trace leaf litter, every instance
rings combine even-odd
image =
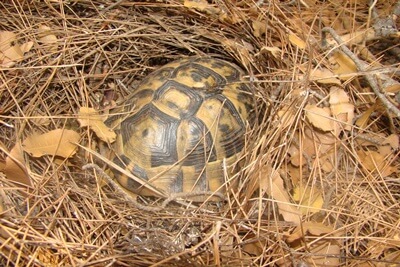
[[[350,1],[341,3],[312,1],[282,2],[258,1],[138,1],[133,4],[128,1],[109,2],[100,0],[75,2],[61,1],[28,2],[5,1],[0,4],[0,15],[8,20],[0,21],[1,157],[0,173],[1,249],[0,264],[7,266],[149,266],[185,266],[189,265],[236,266],[393,266],[399,262],[400,249],[399,113],[400,88],[398,71],[399,63],[398,1]],[[246,71],[257,102],[258,123],[247,133],[241,173],[231,178],[239,181],[239,191],[232,191],[225,203],[194,205],[171,204],[158,212],[146,211],[128,201],[101,178],[103,168],[106,176],[109,167],[88,151],[96,151],[114,141],[116,134],[103,123],[112,108],[123,104],[130,92],[149,72],[170,61],[185,56],[206,54],[225,58],[242,66]],[[139,202],[151,206],[159,205],[159,200],[137,197]],[[100,165],[99,170],[91,171],[81,169],[87,163]],[[23,183],[31,190],[20,190]]]

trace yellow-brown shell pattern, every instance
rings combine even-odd
[[[166,194],[186,192],[225,191],[225,177],[223,169],[223,161],[229,166],[236,162],[238,155],[244,147],[244,136],[246,128],[246,122],[251,118],[253,98],[250,89],[242,79],[243,73],[241,69],[234,64],[218,59],[206,57],[191,57],[167,64],[146,77],[127,101],[127,107],[133,106],[133,112],[127,115],[120,115],[111,119],[109,124],[113,125],[117,124],[117,137],[114,162],[137,177],[146,181]],[[154,195],[151,191],[139,186],[137,182],[115,170],[114,174],[117,180],[124,188],[137,194],[146,195]]]

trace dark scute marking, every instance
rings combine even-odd
[[[148,176],[146,170],[135,164],[131,171],[132,174],[137,177],[145,180],[148,180]],[[133,179],[128,179],[131,180]]]
[[[227,61],[222,60],[218,59],[208,59],[211,63],[211,67],[215,69],[219,69],[225,67],[227,67],[231,69],[232,71],[231,75],[224,75],[225,79],[230,83],[230,82],[234,82],[240,80],[240,78],[243,72],[243,70],[237,66]],[[203,59],[202,61],[207,61],[207,59]]]
[[[155,90],[149,89],[143,89],[135,93],[134,94],[133,96],[135,100],[137,99],[149,97],[153,95],[154,91]]]
[[[142,168],[136,165],[132,168],[131,172],[133,175],[137,177],[147,181],[148,179],[148,177],[146,171]],[[127,183],[126,188],[129,190],[139,189],[142,185],[136,181],[132,179],[127,179]]]
[[[164,66],[152,72],[144,78],[141,82],[139,86],[139,88],[141,84],[145,84],[155,79],[158,80],[168,79],[173,71],[174,69],[174,68],[166,66]]]
[[[182,171],[180,170],[177,174],[174,181],[173,182],[170,187],[170,192],[173,193],[178,193],[183,192],[183,179],[184,179]]]
[[[145,138],[147,137],[149,130],[148,129],[144,129],[142,132],[142,137]]]
[[[156,119],[158,124],[163,130],[157,134],[163,134],[159,139],[163,142],[161,144],[157,144],[158,146],[151,147],[151,166],[156,167],[166,165],[172,165],[178,161],[177,147],[176,143],[177,139],[177,131],[179,124],[179,120],[176,119],[164,113],[163,113],[154,106],[152,106],[152,116]]]
[[[177,74],[185,71],[186,70],[190,70],[185,72],[187,72],[191,73],[190,74],[192,79],[197,82],[201,81],[205,78],[211,77],[210,76],[214,78],[216,82],[215,86],[216,88],[223,87],[225,86],[226,82],[225,77],[222,76],[208,67],[202,65],[200,61],[199,63],[196,62],[189,61],[185,64],[183,64],[175,69],[172,73],[171,78],[172,79],[176,78]],[[214,88],[205,88],[209,90]]]
[[[178,107],[174,102],[168,101],[167,104],[168,107],[175,110],[178,110]]]
[[[208,181],[206,174],[206,170],[205,172],[204,167],[199,166],[201,165],[196,165],[195,168],[195,177],[197,178],[196,181],[195,190],[193,191],[210,191]]]
[[[236,124],[241,127],[238,129],[233,129],[229,127],[231,131],[224,132],[220,137],[221,145],[225,152],[225,156],[228,158],[233,156],[243,149],[244,141],[245,123],[233,104],[229,99],[223,96],[216,96],[220,101],[224,101],[224,106],[222,110],[227,109],[226,116],[230,115],[233,120],[234,118]],[[225,130],[220,128],[221,131]]]
[[[189,96],[190,100],[190,104],[187,110],[180,110],[180,114],[181,118],[186,118],[195,114],[200,107],[203,101],[202,93],[198,91],[184,85],[173,80],[170,80],[166,82],[159,88],[154,93],[154,99],[155,101],[160,100],[167,91],[173,88],[175,90],[179,91],[188,96]],[[174,105],[177,107],[173,102],[169,102]]]
[[[225,124],[221,124],[220,126],[219,124],[219,129],[222,133],[226,134],[230,129],[229,125]]]
[[[189,119],[190,121],[190,137],[188,141],[189,142],[187,150],[183,154],[187,155],[184,160],[183,163],[184,166],[200,166],[204,167],[206,160],[213,162],[217,160],[216,151],[213,143],[213,139],[211,134],[203,122],[197,118],[194,117]]]
[[[239,90],[240,92],[244,92],[251,93],[252,92],[250,88],[247,84],[243,83],[242,82],[239,86]]]
[[[224,112],[225,107],[228,111],[228,115],[229,114],[237,121],[239,125],[243,128],[245,127],[245,124],[242,119],[238,111],[235,106],[231,101],[231,100],[226,97],[223,95],[215,95],[214,97],[224,103],[224,107],[221,111],[221,116],[224,116],[225,114],[225,110]]]
[[[137,139],[135,143],[140,154],[140,147],[149,146],[151,154],[151,166],[156,167],[164,165],[170,165],[176,162],[178,159],[176,148],[177,129],[179,122],[178,120],[162,112],[151,103],[149,103],[142,108],[139,112],[132,116],[125,119],[121,125],[121,134],[123,143],[126,144],[131,141],[132,135],[137,136],[143,136],[143,131],[147,129],[148,130],[147,135],[152,134],[159,135],[155,140],[161,141],[161,143],[145,143]],[[153,122],[157,124],[159,131],[155,132],[149,132],[154,130],[151,128],[144,129],[138,126],[143,122],[150,119],[151,118]]]
[[[130,164],[131,160],[127,157],[124,155],[118,155],[120,156],[116,156],[113,160],[113,162],[122,168],[124,168],[124,170],[126,166]]]

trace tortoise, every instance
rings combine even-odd
[[[238,66],[220,59],[209,57],[189,57],[166,64],[146,77],[125,101],[124,112],[107,120],[108,125],[115,127],[117,139],[113,146],[115,154],[113,160],[117,165],[158,190],[164,192],[166,196],[177,193],[202,192],[219,192],[223,194],[226,190],[226,173],[223,165],[228,166],[228,174],[234,173],[232,168],[244,146],[247,121],[252,121],[253,98],[249,86],[242,81],[244,73]],[[155,192],[142,185],[135,180],[117,170],[113,170],[114,176],[118,182],[125,190],[144,196],[156,196]],[[195,201],[204,201],[204,196],[190,198]]]

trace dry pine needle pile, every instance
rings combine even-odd
[[[400,228],[399,129],[400,105],[399,62],[400,56],[399,27],[400,4],[394,0],[382,1],[257,1],[199,0],[143,1],[73,0],[66,1],[4,0],[0,7],[0,266],[396,266],[400,261]],[[106,179],[108,167],[101,147],[115,140],[115,132],[104,124],[109,110],[119,104],[146,75],[172,60],[193,55],[219,57],[239,65],[245,70],[257,104],[257,125],[248,129],[241,170],[234,178],[239,181],[239,190],[231,192],[224,203],[189,203],[176,199],[162,205],[162,199],[127,196]]]

